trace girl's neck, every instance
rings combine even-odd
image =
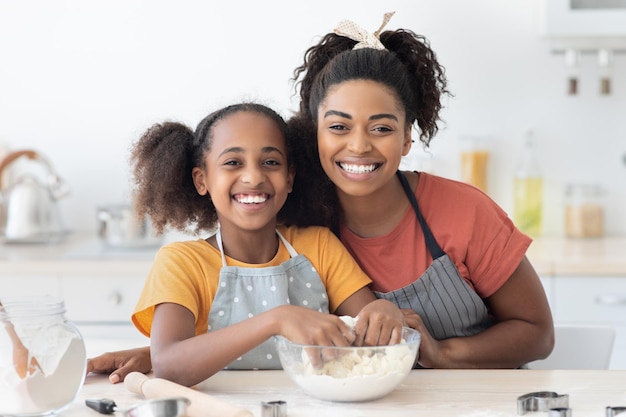
[[[259,230],[249,231],[236,228],[231,228],[226,225],[222,225],[221,230],[223,248],[225,255],[238,261],[249,264],[264,264],[269,262],[276,256],[279,246],[279,239],[276,233],[276,224],[271,224]],[[215,235],[210,238],[209,242],[217,248],[217,241]]]
[[[382,236],[391,232],[400,222],[404,216],[410,204],[398,177],[394,176],[385,186],[366,196],[350,196],[338,190],[338,198],[343,211],[343,224],[351,231],[360,237],[366,238]],[[409,178],[409,182],[413,190],[416,183],[416,179]]]

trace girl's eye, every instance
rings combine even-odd
[[[235,166],[241,165],[240,164],[240,162],[236,160],[229,160],[224,162],[224,165]]]
[[[338,124],[334,124],[329,126],[329,129],[339,131],[343,131],[348,129],[343,125]]]
[[[280,162],[275,160],[268,160],[263,163],[265,165],[275,166],[279,166],[280,164]]]

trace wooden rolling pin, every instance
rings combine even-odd
[[[124,378],[124,384],[128,390],[139,394],[143,394],[147,399],[180,396],[187,398],[191,403],[187,409],[186,416],[191,417],[253,417],[253,413],[246,409],[232,405],[212,396],[194,389],[160,378],[150,378],[139,372],[131,372]]]

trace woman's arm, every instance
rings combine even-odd
[[[530,262],[524,257],[519,266],[501,288],[486,300],[487,306],[495,321],[494,325],[479,334],[468,337],[458,337],[437,341],[430,336],[419,316],[411,311],[403,310],[408,324],[422,333],[419,362],[423,366],[429,368],[516,368],[531,361],[547,357],[554,347],[554,331],[551,311],[541,282]]]

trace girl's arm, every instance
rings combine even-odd
[[[531,361],[547,357],[552,350],[554,343],[554,331],[551,311],[542,285],[530,262],[524,257],[519,266],[501,288],[486,300],[490,312],[495,320],[495,324],[479,334],[468,337],[459,337],[438,341],[434,340],[427,331],[420,317],[411,310],[404,310],[408,325],[418,330],[422,335],[420,347],[419,362],[422,366],[429,368],[516,368]]]
[[[350,328],[335,315],[326,314],[300,306],[285,305],[274,308],[243,321],[224,328],[195,336],[194,315],[183,306],[172,303],[165,303],[156,306],[151,332],[151,351],[152,365],[155,376],[173,381],[186,386],[192,386],[212,376],[234,360],[262,343],[272,336],[281,335],[297,343],[338,346],[346,346],[352,343]]]
[[[111,383],[122,382],[127,374],[134,371],[146,373],[152,370],[151,352],[159,354],[154,358],[156,375],[170,375],[169,379],[175,379],[191,385],[209,377],[235,359],[261,343],[274,334],[282,334],[292,340],[307,344],[332,345],[346,345],[352,342],[358,345],[371,345],[395,343],[400,340],[404,319],[399,309],[393,304],[385,300],[377,300],[368,288],[364,287],[343,302],[333,315],[323,314],[306,308],[286,305],[274,309],[238,324],[205,335],[195,336],[193,313],[178,304],[161,304],[156,308],[151,337],[152,345],[123,351],[108,352],[88,360],[87,372],[108,373]],[[336,315],[360,316],[353,334]]]

